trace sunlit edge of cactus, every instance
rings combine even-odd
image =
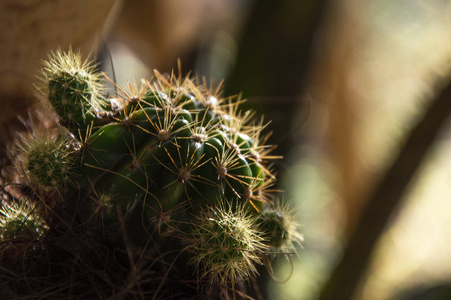
[[[37,206],[15,201],[11,203],[2,203],[0,206],[0,241],[5,241],[20,238],[38,239],[43,236],[48,228],[44,221],[39,215]],[[12,222],[18,222],[18,228],[9,228]],[[11,230],[16,230],[16,232],[7,232]]]

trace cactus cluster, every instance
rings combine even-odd
[[[273,147],[265,144],[268,137],[261,134],[264,128],[262,119],[256,119],[253,112],[240,110],[241,100],[237,97],[221,97],[221,84],[172,74],[165,76],[157,72],[151,81],[143,80],[140,86],[129,84],[123,87],[116,86],[116,92],[111,96],[106,93],[100,73],[92,62],[81,59],[80,53],[58,51],[51,54],[42,71],[38,88],[42,95],[41,104],[58,115],[60,127],[53,132],[21,138],[17,148],[17,172],[21,173],[23,196],[15,202],[26,201],[33,203],[34,216],[6,204],[0,214],[1,241],[10,243],[20,235],[39,236],[42,252],[61,253],[66,258],[75,253],[88,261],[93,253],[117,253],[115,263],[125,276],[114,276],[115,289],[88,288],[100,278],[89,283],[83,282],[83,292],[106,296],[129,296],[138,293],[164,297],[163,286],[170,287],[180,295],[195,297],[202,293],[212,296],[235,293],[235,286],[257,274],[257,266],[261,264],[265,255],[295,250],[293,245],[301,241],[293,215],[281,208],[270,189],[277,180],[270,163],[275,157],[269,155]],[[100,252],[80,247],[88,244],[107,249]],[[61,251],[59,239],[63,239],[68,246]],[[76,245],[69,241],[84,240]],[[87,266],[76,264],[81,269]]]

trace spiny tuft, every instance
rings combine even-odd
[[[218,206],[205,209],[197,218],[193,225],[190,242],[191,244],[187,249],[193,253],[190,263],[195,266],[201,280],[206,280],[212,284],[218,284],[225,285],[228,283],[234,283],[240,280],[246,280],[257,273],[256,266],[262,263],[261,256],[266,248],[263,242],[263,238],[260,236],[257,223],[250,213],[242,206],[233,207],[225,201]]]

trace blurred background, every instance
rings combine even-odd
[[[274,161],[280,179],[277,188],[285,191],[281,197],[293,201],[305,240],[296,257],[274,261],[276,280],[270,278],[262,267],[260,289],[265,299],[451,299],[451,128],[445,114],[443,126],[421,132],[437,138],[423,145],[426,155],[418,158],[419,168],[400,170],[399,177],[407,178],[405,185],[388,185],[384,180],[392,170],[391,166],[414,151],[405,145],[423,118],[438,119],[426,113],[448,83],[451,73],[451,0],[374,0],[368,1],[290,0],[268,1],[246,0],[83,0],[79,1],[5,0],[0,3],[0,147],[0,167],[7,165],[5,152],[8,144],[17,132],[25,129],[20,119],[28,119],[36,96],[32,85],[42,60],[49,51],[70,46],[97,57],[103,69],[119,84],[152,76],[153,69],[170,73],[180,57],[184,72],[225,81],[225,95],[241,93],[247,101],[245,107],[255,109],[271,122],[271,143],[279,145],[273,155],[284,155],[284,160]],[[384,200],[391,201],[397,205],[379,208],[377,222],[370,222],[371,210]],[[376,192],[398,188],[402,191],[393,199],[377,199]],[[362,238],[370,235],[374,241],[368,248]],[[363,256],[345,260],[353,253],[359,253]],[[342,287],[349,292],[341,294],[334,287]],[[348,271],[359,275],[347,277]],[[340,277],[335,268],[343,270]]]

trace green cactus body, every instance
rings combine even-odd
[[[198,208],[207,203],[211,205],[224,197],[239,202],[241,198],[244,202],[248,199],[249,189],[253,181],[264,182],[266,176],[262,168],[248,157],[253,142],[252,138],[234,128],[230,129],[225,123],[231,126],[238,124],[242,128],[248,126],[232,119],[239,118],[239,114],[231,115],[216,101],[214,106],[195,98],[202,92],[188,79],[182,83],[183,94],[180,87],[166,86],[161,91],[151,87],[140,99],[126,99],[122,117],[98,128],[94,128],[84,144],[83,151],[82,168],[90,183],[85,186],[88,193],[92,183],[98,188],[113,187],[122,207],[128,207],[130,202],[146,198],[144,205],[153,210],[158,206],[165,210],[170,210],[183,203],[189,203],[189,206]],[[235,103],[224,107],[234,106],[231,112],[236,113]],[[162,78],[157,85],[164,86]],[[209,98],[204,94],[202,99]]]
[[[89,82],[90,78],[83,72],[76,71],[71,73],[65,72],[60,74],[49,80],[49,101],[56,110],[63,120],[67,120],[68,125],[80,127],[89,123],[93,119],[89,114],[85,113],[90,110],[89,102],[92,92]],[[71,100],[75,98],[75,102]]]

